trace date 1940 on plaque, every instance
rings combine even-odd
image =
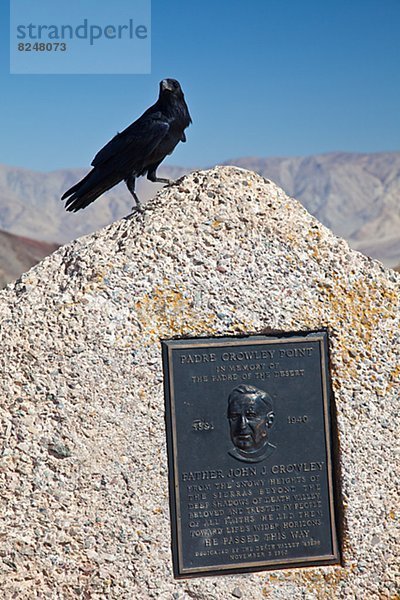
[[[336,532],[333,476],[331,452],[330,403],[326,332],[273,337],[213,338],[171,340],[162,342],[164,371],[173,560],[175,577],[183,577],[339,563],[339,555]]]

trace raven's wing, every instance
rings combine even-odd
[[[114,163],[118,163],[118,170],[124,169],[124,166],[129,165],[136,159],[141,161],[152,153],[166,135],[169,129],[169,125],[162,113],[158,112],[150,115],[144,115],[120,133],[115,136],[96,154],[91,164],[94,168],[105,165],[110,166]]]

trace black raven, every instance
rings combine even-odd
[[[174,148],[180,141],[185,142],[186,138],[184,131],[192,121],[179,82],[173,79],[165,79],[160,82],[159,96],[157,102],[148,109],[133,123],[109,141],[96,155],[91,164],[93,168],[84,178],[64,193],[61,200],[68,198],[65,206],[66,210],[75,212],[86,207],[105,192],[124,180],[136,203],[135,210],[141,210],[140,202],[135,192],[135,181],[137,177],[146,175],[151,182],[172,183],[168,179],[157,177],[156,170],[165,157],[173,152]]]

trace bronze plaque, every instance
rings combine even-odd
[[[163,349],[173,562],[175,577],[183,577],[339,563],[335,519],[330,432],[330,397],[326,332],[275,336],[255,336],[236,338],[187,339],[163,341]]]

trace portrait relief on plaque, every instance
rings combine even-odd
[[[229,423],[230,435],[233,446],[229,451],[229,455],[238,460],[250,463],[257,463],[262,461],[272,454],[276,447],[269,441],[270,431],[273,425],[275,416],[273,410],[272,399],[268,393],[254,386],[244,384],[236,387],[232,390],[228,398],[228,404],[227,415]]]
[[[340,559],[336,523],[335,488],[331,436],[331,397],[327,333],[323,331],[238,337],[173,339],[162,341],[169,481],[173,573],[177,578],[299,566],[337,564]]]

